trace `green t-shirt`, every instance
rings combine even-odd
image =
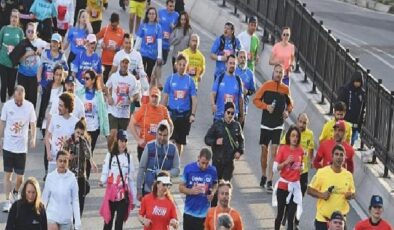
[[[250,47],[250,51],[249,51],[253,56],[248,58],[248,68],[254,71],[255,64],[255,60],[259,50],[260,50],[260,41],[258,37],[254,34],[251,38]]]
[[[3,27],[0,31],[0,46],[1,44],[0,53],[0,64],[5,66],[11,68],[13,67],[12,63],[9,57],[9,54],[13,49],[16,45],[18,45],[21,40],[23,40],[24,36],[23,30],[19,27],[15,27],[10,25]]]

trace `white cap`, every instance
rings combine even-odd
[[[86,39],[88,42],[89,43],[93,43],[93,42],[97,43],[97,39],[95,34],[89,34]]]
[[[170,179],[170,177],[166,176],[161,176],[157,178],[158,183],[159,182],[162,182],[164,184],[168,184],[172,185],[172,183]]]

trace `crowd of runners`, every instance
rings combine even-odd
[[[184,230],[245,229],[241,213],[231,206],[233,186],[231,182],[235,166],[234,161],[241,158],[245,152],[245,143],[243,130],[249,106],[255,106],[262,111],[260,128],[261,162],[261,187],[272,196],[272,205],[276,207],[275,229],[279,230],[282,225],[291,230],[298,229],[302,216],[303,196],[307,194],[317,199],[316,215],[312,229],[346,230],[346,217],[350,210],[349,201],[355,198],[356,190],[352,174],[357,166],[353,163],[354,149],[364,117],[366,100],[361,72],[355,72],[347,84],[340,88],[334,107],[334,118],[325,124],[316,147],[314,134],[308,127],[310,121],[306,113],[297,114],[297,122],[286,129],[284,125],[297,102],[291,98],[291,77],[295,62],[295,48],[291,41],[291,31],[289,27],[282,28],[281,39],[274,45],[270,59],[262,61],[260,39],[256,33],[258,21],[253,15],[249,17],[246,31],[238,31],[231,22],[225,23],[223,34],[216,38],[207,57],[199,50],[200,37],[191,27],[189,15],[184,10],[184,0],[167,0],[165,8],[156,8],[147,0],[119,1],[119,7],[130,12],[129,28],[121,28],[119,14],[113,11],[106,25],[101,24],[110,0],[0,0],[0,41],[1,113],[0,132],[4,171],[4,212],[9,212],[6,229],[28,230],[45,229],[54,230],[93,229],[82,224],[85,199],[90,191],[90,173],[101,173],[99,186],[106,188],[98,212],[104,221],[103,229],[124,229],[131,210],[138,209],[138,219],[142,228],[155,230],[180,228],[181,221]],[[212,124],[203,139],[208,148],[201,148],[197,161],[181,166],[180,162],[192,124],[196,118],[199,82],[212,81],[209,99],[212,115]],[[36,135],[43,135],[43,178],[45,182],[42,194],[38,179],[32,177],[24,180],[27,149],[36,147]],[[383,198],[373,194],[369,209],[369,218],[356,224],[355,230],[392,230],[390,224],[381,218],[383,211]],[[258,62],[267,62],[273,66],[272,79],[257,87],[255,80],[255,67]],[[172,179],[179,176],[181,180],[179,190],[185,197],[183,216],[178,216],[171,191]],[[107,153],[102,167],[98,167],[94,159],[94,151],[100,134],[106,138]],[[131,155],[128,142],[132,137],[136,142],[137,159]],[[206,73],[206,61],[216,62],[215,72]],[[312,168],[318,169],[311,181],[307,181]],[[171,65],[171,73],[162,72],[163,65]],[[275,174],[280,176],[274,181]]]

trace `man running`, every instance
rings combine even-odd
[[[254,16],[252,16],[248,18],[248,25],[247,30],[244,31],[237,36],[237,37],[240,41],[241,45],[247,52],[247,58],[248,62],[247,64],[248,68],[254,72],[255,68],[255,64],[259,62],[260,58],[259,54],[260,48],[260,40],[257,35],[256,32],[258,24],[257,18]]]

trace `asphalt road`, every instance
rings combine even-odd
[[[240,160],[236,162],[234,178],[232,182],[234,186],[232,206],[240,211],[244,221],[246,230],[269,229],[273,229],[276,212],[271,205],[271,196],[258,186],[261,174],[259,161],[260,157],[260,146],[258,145],[260,120],[261,112],[251,105],[250,107],[245,126],[246,149],[246,153]],[[193,125],[184,154],[181,158],[182,166],[197,159],[198,152],[204,145],[203,138],[212,121],[212,117],[209,104],[209,95],[213,80],[212,79],[215,63],[209,60],[209,52],[212,42],[213,36],[198,25],[198,22],[193,22],[193,27],[197,33],[201,35],[201,50],[205,55],[207,62],[207,71],[200,85],[198,93],[198,107],[196,121]],[[87,196],[84,213],[82,220],[84,229],[101,229],[103,225],[103,221],[98,212],[105,191],[97,186],[99,175],[93,173],[91,180],[91,193]],[[26,176],[36,176],[42,183],[43,171],[43,143],[40,139],[36,141],[38,148],[30,150],[28,154]],[[315,212],[315,200],[307,196],[304,202],[304,211],[300,227],[306,230],[312,229]],[[103,25],[107,24],[109,16],[112,12],[118,12],[121,16],[121,24],[123,28],[128,28],[128,15],[124,11],[123,13],[115,3],[110,5],[104,16],[105,20]],[[106,152],[105,150],[106,144],[104,137],[100,137],[94,157],[96,162],[101,166]],[[182,215],[183,205],[183,196],[179,194],[177,185],[173,185],[172,189],[175,196],[180,220]],[[124,229],[142,229],[136,218],[137,207],[132,213],[131,217],[127,222]],[[349,214],[348,219],[349,229],[352,229],[355,223],[359,218],[353,209]],[[129,145],[135,164],[137,158],[135,141],[130,138]],[[4,229],[8,214],[0,213],[0,228]],[[164,79],[170,72],[170,66],[166,65],[163,73]],[[0,177],[3,177],[2,160],[0,157]],[[0,197],[0,201],[4,201],[4,192]],[[266,75],[269,75],[270,69],[267,69]],[[3,183],[0,179],[0,187],[3,187]],[[38,139],[42,136],[38,134]],[[268,52],[264,55],[268,56]]]
[[[350,49],[351,54],[355,57],[359,57],[361,63],[365,68],[370,69],[372,74],[378,79],[383,79],[383,85],[389,90],[394,90],[394,78],[392,74],[394,67],[394,15],[385,13],[378,12],[360,7],[337,0],[300,0],[306,4],[309,10],[315,13],[316,19],[323,20],[325,27],[332,30],[334,36],[340,39],[342,44],[346,47]]]

